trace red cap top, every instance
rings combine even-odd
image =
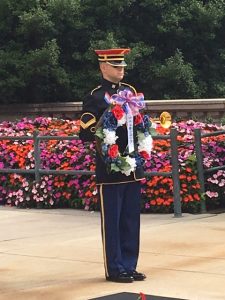
[[[124,55],[130,52],[130,49],[128,48],[117,48],[113,49],[109,49],[99,50],[95,50],[95,52],[98,56],[98,60],[101,62],[106,62],[111,65],[116,66],[125,66],[127,65],[124,60]]]
[[[130,52],[130,49],[128,48],[118,48],[114,49],[109,49],[99,50],[95,50],[95,53],[98,55],[105,55],[109,56],[112,55],[122,55],[126,54]]]

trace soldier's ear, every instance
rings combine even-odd
[[[101,71],[104,72],[106,68],[106,63],[101,62],[99,65]]]

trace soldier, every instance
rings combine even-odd
[[[100,200],[101,214],[101,226],[102,232],[103,252],[106,280],[115,282],[130,283],[134,281],[140,281],[146,279],[145,275],[136,271],[139,252],[140,220],[141,185],[140,181],[144,178],[143,167],[138,167],[128,175],[120,172],[109,173],[105,163],[98,151],[96,151],[96,180]],[[81,129],[80,132],[80,137],[84,142],[89,141],[94,141],[95,127],[100,118],[109,106],[104,97],[107,92],[110,96],[126,89],[137,95],[135,88],[120,81],[124,78],[124,67],[127,65],[124,59],[124,55],[129,53],[130,49],[108,49],[106,50],[94,50],[98,56],[99,65],[102,76],[102,80],[101,84],[90,92],[85,98],[83,102],[83,113],[80,120]],[[116,129],[117,143],[121,154],[128,147],[127,126],[121,126]]]

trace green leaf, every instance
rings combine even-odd
[[[97,129],[95,133],[95,135],[101,139],[105,138],[104,137],[103,130],[101,127]]]
[[[192,162],[196,162],[197,158],[196,160],[196,156],[197,155],[193,154],[191,155],[186,159]]]
[[[114,163],[112,163],[111,166],[111,171],[115,171],[116,172],[120,171],[120,168]]]
[[[150,126],[149,132],[151,136],[156,136],[157,134],[157,132],[155,128],[151,127]]]

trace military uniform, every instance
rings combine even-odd
[[[101,216],[103,251],[106,279],[114,281],[125,282],[131,282],[126,280],[127,273],[132,274],[136,269],[139,251],[140,212],[140,200],[141,191],[140,180],[144,178],[143,169],[138,168],[128,176],[120,172],[108,173],[104,162],[100,154],[96,150],[96,182],[98,187],[101,209]],[[80,132],[80,138],[86,142],[95,140],[95,126],[103,114],[107,109],[109,105],[104,99],[106,91],[110,95],[117,94],[120,90],[129,89],[132,93],[136,94],[135,88],[125,83],[120,82],[117,84],[111,82],[103,78],[100,86],[96,87],[85,98],[83,102],[83,113],[80,120],[81,127]],[[117,143],[120,153],[123,153],[127,145],[127,131],[126,126],[117,127],[116,135],[118,136]],[[119,279],[124,278],[122,274],[125,274],[125,281]],[[143,280],[143,278],[138,278],[135,280]],[[134,134],[134,144],[136,142]]]

